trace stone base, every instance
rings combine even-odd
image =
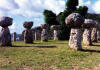
[[[91,46],[92,45],[91,36],[91,29],[85,29],[83,35],[83,43],[87,46]]]
[[[32,32],[29,28],[29,30],[25,30],[24,35],[24,42],[27,43],[33,43],[33,37]]]
[[[100,31],[98,29],[97,34],[97,40],[99,40],[100,42]]]
[[[0,46],[12,46],[11,41],[11,35],[8,27],[5,27],[4,29],[3,27],[0,33]]]
[[[16,32],[14,32],[13,35],[13,42],[16,42]]]
[[[48,33],[46,29],[44,29],[42,30],[41,39],[42,42],[47,42],[48,40]]]
[[[54,30],[54,40],[59,40],[58,35],[58,31],[56,30]]]
[[[54,37],[54,40],[59,40],[58,37]]]
[[[93,28],[92,30],[91,37],[92,42],[97,42],[97,28]]]
[[[70,48],[77,50],[81,50],[82,48],[81,41],[82,37],[82,33],[81,29],[73,28],[71,30],[69,43]]]

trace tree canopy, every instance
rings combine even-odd
[[[86,16],[88,9],[88,7],[86,6],[79,6],[79,7],[78,9],[79,0],[67,0],[65,7],[65,9],[62,13],[61,11],[56,17],[56,14],[49,10],[44,10],[43,14],[44,14],[45,23],[49,24],[50,26],[53,25],[61,25],[61,26],[58,32],[59,34],[60,39],[63,40],[69,39],[70,33],[70,27],[69,29],[65,23],[65,18],[70,14],[75,12],[80,13],[83,17],[87,17]]]
[[[49,24],[50,26],[53,25],[58,25],[59,24],[57,20],[56,14],[54,13],[50,10],[44,10],[43,14],[44,16],[45,23]]]

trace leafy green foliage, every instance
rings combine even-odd
[[[75,11],[76,9],[77,11],[78,1],[79,0],[67,0],[66,4],[67,10],[71,13]]]
[[[44,15],[45,23],[49,24],[50,26],[53,25],[58,25],[59,23],[57,21],[56,14],[49,10],[44,10],[43,15]]]
[[[70,33],[70,28],[67,27],[65,23],[65,19],[67,15],[68,17],[69,13],[66,9],[63,13],[61,13],[58,15],[60,22],[59,22],[61,26],[58,32],[59,36],[59,39],[62,40],[66,40],[67,39],[68,41]]]
[[[80,6],[77,10],[77,7],[79,3],[79,1],[77,0],[67,0],[66,4],[66,8],[63,12],[59,13],[58,17],[59,15],[59,18],[60,22],[59,22],[61,26],[60,30],[59,31],[59,38],[62,40],[66,40],[67,39],[68,41],[70,34],[70,29],[72,28],[68,28],[66,24],[65,23],[65,18],[70,14],[74,12],[76,12],[80,13],[84,18],[87,13],[88,9],[86,6]]]
[[[77,7],[79,3],[79,0],[67,0],[66,5],[65,9],[66,8],[63,12],[60,12],[56,17],[56,14],[49,10],[46,10],[43,12],[44,16],[45,22],[51,26],[52,25],[61,25],[61,26],[58,32],[59,34],[59,39],[62,40],[68,40],[70,35],[70,29],[72,28],[68,28],[66,24],[65,23],[65,18],[70,14],[74,12],[78,12],[79,13],[84,17],[86,17],[86,16],[88,9],[86,6],[80,6],[78,9]]]
[[[88,7],[86,6],[80,6],[77,11],[79,13],[84,17],[87,15]]]

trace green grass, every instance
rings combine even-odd
[[[68,47],[68,41],[54,41],[50,40],[49,42],[43,42],[43,43],[39,41],[35,41],[34,44],[24,44],[24,42],[13,42],[13,47],[0,47],[0,70],[75,70],[73,69],[78,70],[97,70],[94,68],[98,68],[96,69],[100,70],[100,47],[99,45],[100,43],[95,43],[95,46],[89,47],[84,47],[84,44],[83,47],[84,50],[82,51],[77,51],[73,50]]]

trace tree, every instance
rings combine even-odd
[[[66,40],[67,39],[68,41],[70,33],[70,28],[67,27],[65,23],[65,20],[66,16],[67,16],[71,13],[69,11],[65,10],[63,11],[65,12],[59,13],[58,17],[59,15],[59,22],[61,26],[59,30],[58,29],[59,39],[62,40]]]
[[[59,16],[58,14],[60,21],[59,22],[61,26],[61,27],[58,33],[59,33],[59,36],[61,40],[66,40],[67,39],[68,41],[70,34],[70,28],[66,26],[65,22],[65,18],[70,14],[74,12],[78,12],[79,13],[83,16],[85,17],[86,13],[87,15],[88,8],[85,6],[80,6],[78,9],[77,7],[79,3],[79,1],[77,0],[67,0],[66,4],[66,8],[63,12],[59,13]]]
[[[49,10],[44,10],[43,15],[44,15],[45,23],[49,24],[50,26],[53,25],[58,25],[59,23],[57,21],[56,14]]]
[[[77,10],[78,2],[78,0],[67,0],[66,5],[66,10],[70,12],[71,13]]]
[[[88,7],[86,6],[80,6],[77,11],[79,13],[84,17],[86,17],[88,9]]]
[[[70,28],[67,27],[65,23],[65,18],[70,14],[73,12],[75,12],[77,9],[78,4],[78,0],[67,0],[66,5],[66,9],[61,13],[59,13],[60,17],[59,15],[60,22],[59,22],[61,26],[61,27],[58,32],[59,34],[60,41],[61,40],[66,40],[67,39],[68,41],[70,34]]]

